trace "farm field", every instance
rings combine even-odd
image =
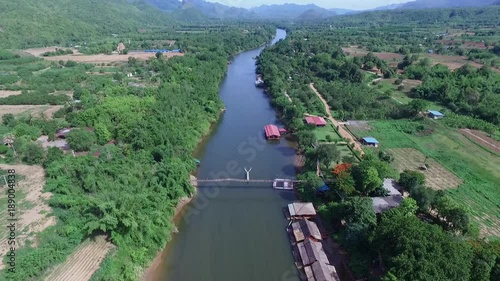
[[[484,65],[469,60],[468,61],[466,57],[434,54],[422,53],[420,57],[425,57],[431,59],[433,65],[438,64],[446,65],[450,70],[453,70],[459,68],[465,64],[469,64],[477,68],[480,68]],[[388,62],[392,62],[401,61],[404,57],[404,55],[396,53],[384,52],[373,52],[374,55],[380,59],[384,60]],[[350,46],[352,47],[347,47],[341,49],[350,56],[357,57],[361,57],[365,56],[370,52],[362,48]]]
[[[104,54],[88,55],[84,55],[75,51],[75,54],[57,56],[43,57],[40,55],[46,52],[54,51],[56,47],[50,47],[48,48],[27,49],[23,51],[34,56],[40,57],[48,61],[67,61],[69,60],[81,63],[102,63],[123,62],[127,62],[129,57],[133,57],[140,60],[146,60],[150,58],[154,58],[156,54],[154,53],[149,53],[138,51],[129,51],[127,55],[114,54],[108,55]],[[166,53],[162,56],[169,58],[177,56],[183,56],[183,53]]]
[[[402,154],[400,149],[412,149],[417,150],[424,156],[428,157],[444,167],[449,172],[442,176],[450,181],[450,172],[464,182],[457,188],[446,190],[456,202],[465,205],[476,221],[480,223],[482,236],[500,236],[500,198],[498,194],[498,184],[500,180],[500,157],[486,150],[457,131],[446,127],[438,122],[427,120],[424,121],[374,121],[369,123],[370,127],[349,127],[357,134],[368,134],[377,138],[381,144],[381,149],[390,151],[396,149],[395,151],[400,154],[400,158],[408,158],[408,154]],[[421,125],[426,128],[423,132],[405,133],[416,129]],[[420,157],[413,153],[415,158]]]
[[[92,239],[88,239],[80,245],[72,255],[62,264],[55,267],[44,280],[47,281],[65,281],[69,280],[76,281],[86,281],[90,279],[94,273],[98,270],[101,263],[108,253],[108,252],[114,248],[114,245],[106,240],[106,236],[101,235]]]
[[[58,105],[0,105],[0,116],[3,116],[5,114],[24,115],[30,114],[33,116],[41,117],[39,116],[45,115],[45,117],[49,119],[53,118],[53,114],[64,106]]]
[[[28,243],[36,243],[35,234],[40,232],[56,223],[55,217],[49,216],[51,209],[46,202],[51,197],[51,193],[43,192],[43,187],[45,183],[45,174],[42,166],[14,165],[0,164],[0,169],[4,171],[8,169],[15,169],[16,173],[17,186],[16,191],[17,209],[20,211],[16,214],[18,219],[17,224],[17,232],[16,241],[19,246],[23,246]],[[7,234],[8,228],[2,227],[0,231],[1,238],[0,243],[0,255],[3,257],[9,248],[7,244]],[[6,207],[6,193],[0,194],[0,203]],[[0,212],[0,214],[3,218],[7,218],[7,211],[4,207]],[[4,264],[0,262],[0,269],[4,268]],[[3,176],[0,180],[4,183]]]

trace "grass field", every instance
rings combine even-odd
[[[326,142],[341,141],[342,139],[338,133],[336,131],[330,121],[326,121],[328,122],[327,126],[323,127],[318,127],[313,130],[314,133],[318,142]],[[327,135],[329,135],[331,140],[327,140]]]
[[[468,208],[474,219],[481,224],[481,233],[485,236],[500,236],[500,198],[499,193],[500,173],[500,158],[467,138],[455,130],[446,127],[438,122],[426,119],[425,121],[409,121],[405,120],[389,121],[376,121],[370,122],[371,129],[365,130],[361,128],[351,128],[358,134],[369,134],[375,137],[380,141],[382,149],[406,148],[413,148],[437,162],[457,177],[464,182],[457,188],[447,190],[451,197]],[[421,124],[426,128],[425,132],[412,134],[404,133]]]

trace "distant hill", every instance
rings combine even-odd
[[[436,8],[441,8],[462,7],[476,7],[492,5],[496,0],[416,0],[402,5],[399,9],[413,9]]]
[[[0,47],[8,48],[17,48],[21,47],[51,45],[72,41],[89,41],[96,38],[135,31],[140,28],[164,25],[173,20],[169,16],[143,2],[137,2],[131,3],[127,0],[87,0],[83,1],[65,0],[39,0],[35,1],[29,0],[0,0]]]
[[[280,5],[263,5],[249,10],[253,12],[260,18],[275,19],[288,19],[303,18],[308,16],[308,15],[312,16],[325,17],[332,16],[336,15],[335,11],[325,9],[313,4],[304,5],[292,4],[284,4]]]

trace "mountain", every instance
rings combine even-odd
[[[357,13],[362,12],[359,10],[354,10],[338,8],[332,8],[328,10],[332,12],[333,12],[337,15],[341,15]]]
[[[436,8],[440,8],[463,7],[476,7],[492,5],[496,0],[417,0],[410,2],[406,3],[399,7],[401,9],[415,9]]]
[[[166,23],[173,22],[172,18],[158,10],[142,2],[136,2],[132,3],[127,0],[87,0],[83,1],[65,0],[15,0],[0,0],[0,47],[8,48],[20,48],[37,45],[42,46],[72,42],[90,41],[94,39],[112,35],[133,32],[140,28],[145,28],[153,26],[165,26]]]
[[[292,4],[283,4],[279,5],[263,5],[249,10],[253,12],[260,18],[271,19],[288,19],[303,18],[308,16],[325,17],[332,16],[336,15],[335,11],[325,9],[313,4],[304,5]]]

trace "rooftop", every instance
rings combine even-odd
[[[375,138],[371,137],[366,137],[362,139],[367,143],[372,143],[377,144],[379,143]]]
[[[323,117],[315,116],[309,116],[305,117],[306,124],[312,124],[318,126],[322,126],[326,125],[326,122],[324,118]]]
[[[304,268],[306,275],[308,281],[340,281],[340,279],[338,275],[334,266],[319,262],[315,262],[310,266],[308,266]]]
[[[432,110],[427,111],[435,116],[444,116],[444,114],[438,111]]]
[[[322,239],[321,234],[316,223],[310,221],[305,219],[295,222],[292,225],[293,232],[296,240],[298,242],[302,241],[310,237],[311,237],[317,240],[321,240]]]
[[[293,203],[288,205],[288,209],[291,216],[315,216],[316,212],[312,203],[308,202],[306,203]]]
[[[278,127],[275,125],[269,124],[271,125],[267,125],[264,127],[265,131],[266,137],[270,137],[274,136],[275,137],[279,137],[280,135],[280,133]]]
[[[372,198],[372,202],[375,213],[381,213],[389,209],[393,208],[398,207],[401,202],[403,198],[402,194],[397,190],[401,188],[394,179],[384,179],[383,188],[388,191],[388,196],[382,197],[376,197]]]
[[[297,244],[302,261],[303,265],[308,265],[312,264],[317,261],[320,261],[321,263],[330,264],[327,256],[323,249],[322,243],[309,239],[307,239]]]

